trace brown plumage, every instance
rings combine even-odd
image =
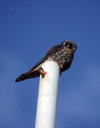
[[[60,68],[60,71],[61,73],[68,69],[71,65],[74,55],[75,50],[77,49],[77,45],[72,41],[65,41],[61,43],[62,44],[57,45],[49,50],[45,56],[30,70],[26,73],[22,74],[21,76],[16,79],[16,82],[19,82],[26,79],[33,78],[40,76],[42,68],[41,69],[41,65],[45,62],[43,61],[50,60],[57,62]]]

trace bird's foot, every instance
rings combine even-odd
[[[39,71],[42,76],[43,79],[44,77],[46,74],[47,73],[43,70],[44,69],[40,67],[39,70]]]

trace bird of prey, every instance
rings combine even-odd
[[[27,79],[38,77],[40,76],[40,73],[44,78],[45,73],[41,67],[42,64],[47,60],[56,61],[54,62],[58,63],[60,70],[60,74],[66,70],[70,67],[73,59],[75,50],[77,49],[77,45],[72,41],[68,41],[70,40],[66,41],[65,41],[60,44],[57,45],[50,49],[44,57],[31,69],[27,72],[23,74],[15,80],[17,81],[15,82],[19,82],[24,80]]]

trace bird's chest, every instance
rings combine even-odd
[[[63,49],[56,52],[52,54],[52,58],[59,63],[63,64],[67,63],[70,59],[71,53],[69,50],[63,48]]]

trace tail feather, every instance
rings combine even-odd
[[[19,82],[24,80],[27,79],[38,77],[40,74],[38,70],[36,70],[34,71],[22,74],[21,76],[16,79],[16,82]]]

